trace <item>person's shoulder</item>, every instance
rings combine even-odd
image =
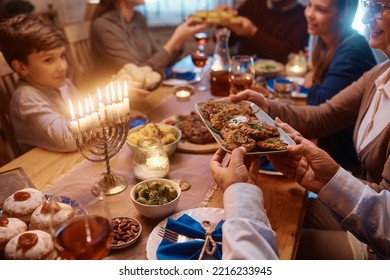
[[[118,12],[115,10],[110,10],[105,13],[92,21],[91,26],[93,28],[100,28],[107,27],[111,24],[117,24],[115,23],[119,22],[119,17],[120,19]]]

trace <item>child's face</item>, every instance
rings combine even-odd
[[[59,47],[51,50],[31,53],[27,58],[27,65],[24,65],[22,73],[21,73],[25,80],[33,86],[40,88],[51,89],[57,89],[63,86],[65,82],[67,75],[67,70],[68,66],[65,55],[65,47]]]

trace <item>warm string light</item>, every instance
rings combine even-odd
[[[129,98],[128,99],[127,84],[124,80],[123,89],[123,95],[122,92],[122,85],[118,82],[116,91],[112,82],[105,87],[106,100],[106,104],[104,104],[100,88],[97,89],[98,101],[98,106],[96,111],[91,95],[84,99],[84,108],[81,103],[80,99],[77,104],[78,106],[78,118],[76,118],[75,110],[72,101],[69,99],[69,108],[71,117],[70,126],[72,133],[77,134],[81,132],[86,132],[98,128],[102,123],[109,122],[120,123],[123,118],[130,113]]]

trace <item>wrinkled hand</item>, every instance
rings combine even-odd
[[[250,101],[254,103],[266,113],[269,114],[270,108],[270,104],[268,99],[264,97],[264,95],[260,92],[255,91],[248,89],[238,93],[235,95],[230,95],[229,97],[232,102],[238,102],[242,100],[245,100]],[[262,87],[262,88],[265,91],[262,93],[266,94],[266,89]]]
[[[254,184],[256,182],[260,165],[260,161],[259,157],[245,157],[246,153],[246,149],[243,147],[241,147],[236,149],[232,152],[230,161],[227,167],[222,167],[222,162],[226,154],[226,152],[222,149],[217,150],[217,151],[212,158],[210,164],[210,168],[213,175],[214,179],[218,186],[224,190],[234,183],[238,183],[242,182]]]
[[[269,155],[268,158],[276,169],[284,174],[289,178],[294,180],[303,187],[313,192],[318,193],[333,177],[339,168],[340,167],[327,153],[316,146],[310,141],[302,137],[300,133],[287,124],[282,122],[277,118],[275,121],[277,125],[283,129],[297,144],[296,146],[290,145],[289,144],[287,153]]]

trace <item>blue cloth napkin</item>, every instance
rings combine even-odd
[[[170,79],[174,78],[188,81],[192,81],[195,77],[196,73],[192,72],[176,72],[172,71],[172,68],[166,68],[165,71],[165,79]]]
[[[262,170],[271,171],[275,171],[273,172],[277,171],[272,165],[270,161],[264,156],[260,156],[261,163],[260,168]]]
[[[179,243],[172,243],[164,239],[163,238],[156,252],[158,260],[197,260],[202,250],[204,243],[203,241],[195,241]],[[168,218],[166,228],[170,229],[178,233],[194,238],[205,238],[205,232],[200,223],[188,215],[184,213],[179,219],[175,220],[171,218]],[[221,221],[216,227],[212,235],[214,241],[218,242],[222,242],[222,229],[223,221]],[[222,259],[222,245],[217,243],[217,249],[214,255],[216,259]]]

